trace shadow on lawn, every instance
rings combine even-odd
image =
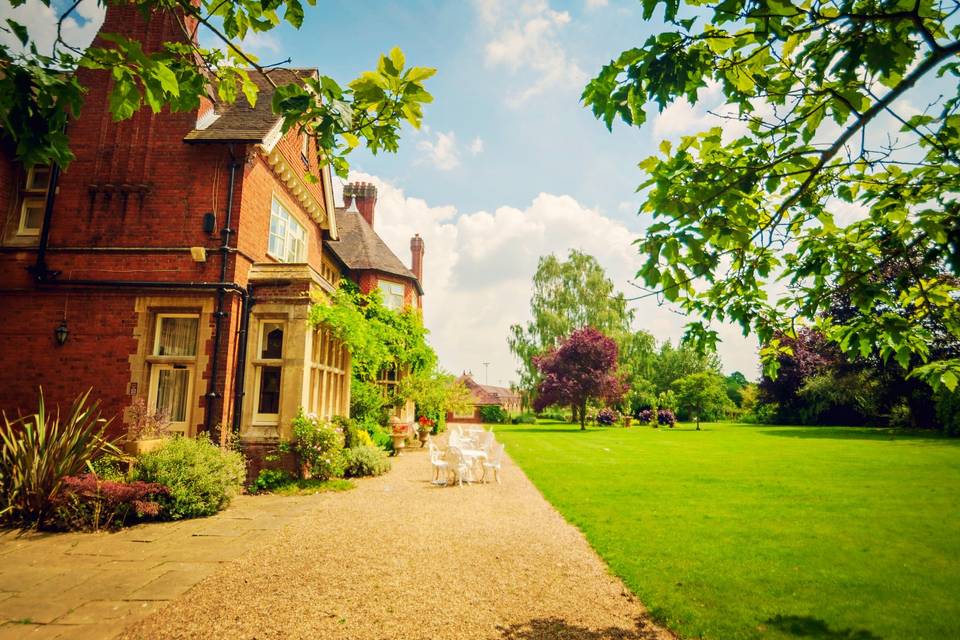
[[[882,428],[810,426],[806,427],[776,427],[763,430],[759,433],[772,436],[805,439],[838,439],[884,441],[906,440],[913,441],[919,441],[927,444],[946,445],[955,446],[960,444],[960,438],[951,438],[935,432],[923,431],[910,431],[898,429]]]
[[[635,629],[608,628],[596,630],[575,625],[558,618],[539,618],[520,624],[516,624],[505,627],[498,627],[504,640],[656,640],[663,637],[649,622],[642,618],[637,618]]]
[[[810,616],[782,615],[778,615],[765,621],[765,623],[783,632],[799,638],[809,638],[815,640],[882,640],[882,638],[865,629],[831,629],[826,621]]]

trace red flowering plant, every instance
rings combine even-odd
[[[533,408],[539,413],[549,405],[566,405],[575,407],[579,410],[581,430],[585,429],[587,403],[592,400],[598,400],[613,404],[621,399],[626,389],[617,371],[618,348],[614,341],[593,327],[584,327],[573,332],[557,347],[533,359],[541,375]]]
[[[418,431],[431,431],[436,423],[435,420],[431,419],[426,416],[420,416],[418,422],[420,426]]]
[[[395,435],[406,435],[408,432],[408,428],[407,424],[403,423],[396,423],[392,425],[392,433]]]
[[[118,482],[100,479],[96,474],[89,473],[64,478],[63,487],[53,501],[53,513],[46,523],[46,527],[58,530],[87,530],[114,529],[140,521],[159,518],[163,510],[163,502],[170,494],[169,489],[162,484],[139,481],[129,482]]]

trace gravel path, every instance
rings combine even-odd
[[[501,484],[441,488],[430,484],[430,465],[426,453],[412,450],[395,459],[394,469],[384,477],[363,480],[354,491],[316,496],[317,508],[276,533],[264,535],[263,546],[195,586],[186,595],[127,630],[121,638],[278,639],[282,638],[367,639],[577,639],[665,640],[674,638],[645,619],[644,609],[612,575],[576,529],[565,522],[510,460],[505,461]]]

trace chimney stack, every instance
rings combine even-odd
[[[422,284],[423,280],[422,274],[424,250],[424,241],[417,233],[412,239],[411,237],[410,246],[412,257],[411,271]]]
[[[349,183],[343,186],[343,206],[344,210],[349,210],[354,197],[353,190],[353,183]]]
[[[375,185],[363,182],[358,182],[347,186],[352,188],[350,192],[352,194],[358,210],[362,216],[372,228],[374,227],[375,207],[377,199],[377,189]]]

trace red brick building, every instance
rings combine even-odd
[[[420,279],[413,274],[346,264],[334,247],[346,244],[358,225],[339,230],[329,168],[317,165],[313,141],[294,130],[281,135],[281,120],[271,112],[272,84],[251,72],[261,91],[254,108],[243,99],[230,106],[203,99],[198,111],[183,113],[140,111],[131,119],[114,123],[108,109],[109,71],[77,71],[87,91],[83,108],[66,131],[76,158],[64,171],[40,166],[28,171],[14,161],[11,146],[0,142],[0,363],[0,407],[9,413],[33,408],[41,384],[49,403],[63,406],[89,387],[107,416],[118,416],[113,429],[122,428],[124,410],[137,396],[168,415],[174,429],[190,435],[206,430],[222,436],[236,430],[248,446],[271,443],[289,432],[289,423],[300,407],[325,417],[349,414],[349,352],[325,330],[307,326],[309,305],[333,292],[343,274],[363,281],[371,272],[404,283],[404,300],[420,308]],[[175,15],[159,12],[146,21],[134,7],[110,5],[102,30],[140,39],[147,51],[187,36]],[[311,69],[273,69],[269,76],[278,85],[318,73]],[[319,184],[306,179],[309,172],[321,177]]]
[[[519,394],[511,389],[490,385],[483,385],[476,382],[471,373],[464,372],[458,379],[471,393],[471,407],[465,414],[455,414],[449,411],[446,418],[447,422],[462,423],[482,422],[481,409],[485,406],[498,406],[508,413],[519,413],[521,409],[521,398]]]

